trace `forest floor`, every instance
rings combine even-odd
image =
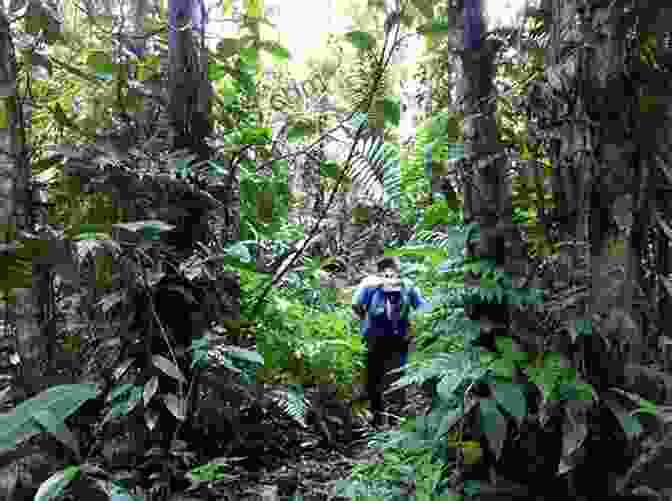
[[[377,463],[381,460],[381,453],[370,442],[377,432],[372,427],[366,427],[354,441],[337,448],[328,446],[318,439],[312,430],[305,430],[305,442],[307,446],[301,453],[284,460],[282,465],[255,472],[240,470],[236,472],[235,498],[241,500],[283,501],[287,500],[316,501],[336,501],[348,499],[334,496],[334,484],[339,480],[348,478],[352,470],[356,465]],[[417,387],[410,386],[407,391],[406,404],[402,411],[403,418],[426,414],[430,405],[430,399]],[[398,430],[398,425],[383,426],[380,431]]]

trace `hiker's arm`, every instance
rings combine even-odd
[[[354,315],[360,320],[364,320],[366,313],[366,305],[368,301],[368,296],[366,288],[360,286],[353,295],[352,307]]]
[[[424,313],[430,312],[432,310],[432,306],[430,302],[424,298],[416,286],[412,289],[411,296],[412,306],[416,311]]]

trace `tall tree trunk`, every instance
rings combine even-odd
[[[24,123],[21,114],[21,103],[15,94],[1,99],[7,121],[0,125],[0,221],[3,241],[8,244],[14,242],[20,230],[30,230],[32,199],[30,188],[30,166],[27,160]],[[17,350],[21,360],[20,385],[28,397],[44,388],[42,362],[45,358],[45,339],[41,334],[39,318],[39,293],[41,285],[40,274],[33,270],[33,287],[14,288],[15,302],[15,317],[17,337]],[[17,69],[14,49],[9,22],[4,12],[0,12],[0,79],[4,82],[13,82],[16,90]]]
[[[549,79],[556,91],[569,87],[577,90],[572,116],[560,129],[560,137],[550,158],[554,166],[554,189],[558,197],[557,209],[562,231],[561,240],[575,243],[561,251],[566,264],[568,282],[583,281],[589,276],[592,282],[591,297],[570,316],[600,318],[624,315],[635,318],[633,304],[639,294],[639,248],[648,218],[649,185],[652,177],[648,174],[647,151],[655,151],[657,147],[638,131],[641,119],[638,98],[624,85],[627,27],[608,16],[608,8],[584,9],[583,3],[554,0],[552,6],[554,26],[574,25],[573,30],[555,33],[554,50],[549,51],[548,74],[556,77]],[[625,345],[641,344],[640,333],[633,339],[622,339],[622,332],[613,332],[611,341],[620,349]],[[559,59],[562,48],[570,44],[579,45],[580,49]],[[603,17],[611,21],[597,25],[594,21]],[[639,361],[639,353],[632,353],[630,361]],[[632,224],[633,211],[637,216],[637,225]],[[568,23],[568,19],[577,19],[577,23]],[[631,222],[618,225],[618,220]]]
[[[469,47],[470,35],[465,25],[465,50],[461,53],[463,74],[461,85],[464,116],[464,130],[465,152],[467,163],[465,184],[464,213],[465,223],[478,223],[480,230],[479,242],[467,243],[467,256],[490,259],[504,266],[504,234],[501,230],[510,222],[510,212],[505,180],[505,162],[502,145],[498,144],[495,114],[494,83],[494,59],[498,46],[490,43],[480,43],[480,35],[471,33],[478,41]],[[482,320],[483,335],[489,337],[497,332],[505,332],[508,327],[507,305],[470,305],[466,312],[473,320]],[[468,275],[467,287],[476,287],[479,283],[479,276]],[[477,14],[481,18],[475,20],[471,13],[471,20],[483,26],[482,12],[479,4]]]
[[[527,258],[517,227],[512,223],[511,187],[506,178],[507,161],[503,146],[499,143],[495,115],[494,59],[499,46],[498,42],[482,39],[484,22],[479,0],[465,2],[465,48],[461,55],[463,74],[461,85],[464,110],[464,136],[467,164],[464,186],[464,218],[466,223],[476,223],[480,231],[478,238],[467,242],[466,255],[495,263],[497,271],[508,273],[516,284],[520,276],[526,274]],[[543,410],[552,418],[543,426],[532,417],[536,411],[536,403],[529,401],[528,415],[518,437],[506,437],[512,444],[503,457],[493,457],[492,448],[488,450],[488,465],[493,467],[496,473],[512,480],[524,479],[533,494],[545,492],[556,475],[562,452],[562,433],[558,428],[561,422],[562,406],[554,406]],[[496,336],[507,336],[522,344],[539,340],[521,339],[518,332],[512,332],[510,307],[505,300],[501,303],[492,303],[468,305],[465,309],[469,319],[480,321],[480,345],[494,352]],[[522,373],[514,371],[513,382],[520,384],[523,392],[532,391]],[[470,273],[465,276],[465,287],[480,287],[480,275]],[[538,346],[524,346],[536,351]],[[507,467],[515,462],[516,468]]]
[[[200,160],[205,160],[211,155],[205,139],[211,132],[209,115],[212,91],[208,76],[208,62],[207,49],[204,44],[204,33],[207,20],[203,0],[169,0],[169,21],[171,28],[169,34],[169,63],[170,83],[169,94],[170,98],[169,111],[175,134],[174,145],[176,149],[189,149],[198,155]]]

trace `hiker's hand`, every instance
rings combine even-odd
[[[410,339],[410,338],[414,338],[416,335],[416,331],[415,324],[413,321],[409,320],[408,328],[407,330],[406,337]]]

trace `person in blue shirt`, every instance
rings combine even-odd
[[[366,366],[367,372],[366,388],[373,416],[373,425],[377,427],[382,424],[384,407],[383,394],[386,387],[400,375],[389,375],[388,371],[405,366],[408,354],[409,344],[408,330],[410,310],[429,311],[432,306],[423,297],[417,288],[405,280],[400,279],[400,264],[398,259],[393,257],[384,257],[377,262],[378,274],[364,279],[354,294],[352,304],[353,312],[361,322],[362,334],[365,338],[367,346]],[[403,390],[398,390],[392,398],[400,408],[403,403]]]

